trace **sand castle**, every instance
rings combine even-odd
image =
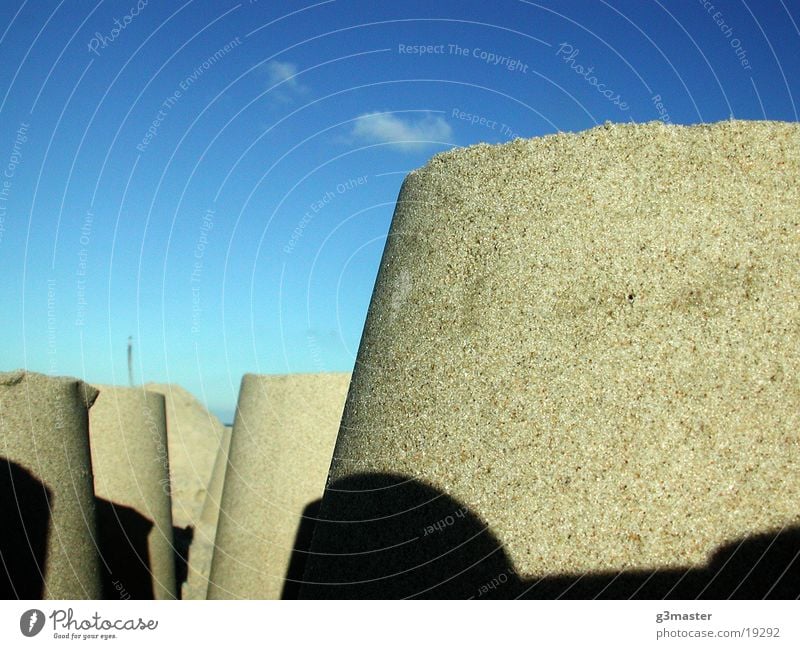
[[[202,600],[207,598],[208,584],[215,544],[225,477],[228,463],[232,427],[225,426],[218,454],[214,466],[205,501],[197,527],[194,532],[190,553],[188,571],[188,577],[184,592],[184,599]]]
[[[179,385],[149,383],[144,386],[145,390],[162,394],[166,400],[166,409],[172,489],[174,524],[179,527],[195,526],[199,522],[224,430],[222,423],[212,414],[190,393]]]
[[[47,377],[41,374],[19,371],[0,374],[0,497],[3,515],[3,531],[0,535],[0,589],[2,598],[95,599],[101,597],[101,575],[96,548],[95,509],[89,441],[88,412],[97,395],[96,390],[77,379]]]
[[[105,598],[141,598],[174,599],[180,592],[184,598],[205,598],[221,495],[230,431],[180,386],[154,384],[145,388],[91,387],[77,380],[19,371],[0,375],[0,424],[2,428],[0,488],[3,510],[9,512],[0,544],[3,561],[15,569],[0,581],[4,597]],[[213,480],[212,471],[218,454],[221,458]],[[180,526],[173,527],[173,512]]]
[[[147,390],[165,395],[166,403],[173,523],[176,527],[176,545],[179,555],[189,558],[183,565],[177,580],[182,584],[182,598],[194,599],[198,592],[197,576],[201,577],[198,583],[202,584],[208,575],[208,555],[214,540],[209,541],[208,525],[203,523],[202,519],[208,496],[208,490],[216,460],[223,447],[224,427],[217,417],[212,414],[190,393],[179,385],[148,383],[143,387]],[[191,577],[193,584],[187,583]]]
[[[426,167],[409,175],[403,185],[370,307],[324,497],[301,597],[371,597],[537,595],[536,584],[549,583],[548,597],[591,575],[658,575],[654,583],[687,570],[698,576],[716,550],[756,535],[797,534],[800,517],[800,253],[800,124],[733,121],[702,126],[617,125],[494,146],[481,145],[437,155]],[[232,492],[230,515],[243,527],[255,528],[259,514],[235,508]],[[246,565],[255,580],[267,562]],[[248,471],[242,499],[255,474]]]
[[[248,598],[255,599],[274,599],[294,596],[301,576],[319,499],[323,491],[349,382],[350,374],[321,374],[269,376],[246,375],[242,382],[232,436],[208,592],[210,599]]]
[[[114,595],[116,582],[122,585],[126,594],[134,598],[172,599],[176,598],[175,554],[171,507],[165,399],[162,395],[137,388],[98,386],[99,395],[90,413],[91,448],[96,497],[103,500],[98,521],[102,561],[108,572],[108,582],[105,587],[107,597]]]

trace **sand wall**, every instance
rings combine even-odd
[[[207,573],[207,548],[202,548],[203,540],[208,534],[202,530],[201,516],[208,496],[208,488],[223,437],[224,425],[189,392],[179,385],[148,383],[143,387],[147,390],[163,394],[166,400],[173,524],[176,526],[175,539],[177,550],[182,559],[179,563],[178,581],[181,585],[182,597],[189,599],[193,598],[188,580],[190,574]]]
[[[232,427],[225,426],[223,435],[207,492],[206,500],[192,541],[188,571],[188,577],[184,593],[184,599],[202,600],[207,598],[208,584],[215,544],[225,477],[227,469],[232,431]]]
[[[304,597],[482,596],[487,583],[516,585],[514,594],[530,591],[540,578],[564,589],[582,575],[678,575],[688,567],[697,573],[720,547],[760,533],[797,535],[800,504],[800,125],[786,123],[734,121],[704,126],[618,125],[495,146],[481,145],[441,154],[405,179],[370,307],[321,513],[308,566]]]
[[[0,374],[0,499],[2,503],[2,538],[0,544],[4,561],[0,565],[0,588],[4,597],[66,599],[99,598],[101,594],[101,576],[95,542],[95,513],[88,429],[88,411],[97,395],[96,390],[77,379],[57,378],[22,371]]]
[[[307,549],[317,501],[322,495],[349,382],[349,374],[319,374],[268,376],[245,375],[242,382],[230,448],[230,459],[226,474],[208,594],[209,598],[244,598],[273,599],[292,596],[297,581],[284,582],[286,578],[296,580],[301,576],[305,552],[292,553],[294,546]]]
[[[104,501],[99,521],[101,537],[108,541],[101,546],[112,584],[117,584],[108,595],[117,590],[138,598],[174,599],[176,595],[175,557],[171,508],[165,400],[162,395],[136,388],[97,386],[100,393],[90,415],[91,446],[96,496]]]
[[[194,396],[179,385],[150,383],[143,386],[146,390],[164,395],[166,402],[168,441],[171,474],[174,524],[179,527],[196,526],[200,518],[207,494],[207,490],[222,437],[224,427],[217,417],[208,411]]]

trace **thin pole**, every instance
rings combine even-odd
[[[133,387],[133,377],[132,354],[132,336],[129,336],[128,340],[127,351],[128,375],[130,387]]]

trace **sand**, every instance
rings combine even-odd
[[[88,429],[88,411],[97,396],[96,390],[77,379],[45,376],[41,374],[19,371],[0,374],[0,449],[3,510],[3,562],[0,566],[0,586],[4,586],[8,574],[2,565],[13,573],[9,597],[60,599],[95,599],[101,597],[101,578],[96,547],[95,511]]]
[[[190,393],[179,385],[149,383],[144,386],[145,390],[162,394],[166,397],[168,441],[172,486],[173,522],[177,527],[196,526],[200,519],[214,465],[222,439],[224,427],[217,417],[212,414]]]
[[[291,597],[302,574],[305,552],[292,553],[294,547],[307,550],[316,504],[322,495],[350,378],[349,374],[330,373],[271,376],[246,375],[242,382],[231,441],[230,460],[226,474],[208,594],[209,599],[273,599]]]
[[[190,574],[208,574],[208,531],[201,531],[201,519],[215,462],[220,451],[224,430],[223,424],[190,393],[179,385],[149,383],[144,386],[146,390],[162,394],[166,397],[168,439],[172,492],[172,510],[173,524],[180,529],[176,530],[176,545],[180,554],[188,556],[188,564],[184,563],[178,577],[183,598],[190,599],[194,598],[187,580]]]
[[[133,509],[143,520],[134,525],[126,525],[127,520],[119,517],[113,512],[105,519],[101,517],[97,524],[121,528],[120,538],[115,540],[116,547],[108,548],[112,581],[120,581],[128,594],[135,590],[158,599],[174,599],[176,595],[175,559],[170,492],[165,400],[162,395],[139,388],[124,388],[95,385],[100,394],[90,413],[90,430],[95,492],[98,497],[117,505]],[[127,577],[114,573],[120,570],[126,571]],[[149,526],[149,530],[140,536],[139,531]],[[134,580],[140,583],[126,583]]]
[[[209,577],[213,557],[225,476],[227,468],[231,436],[233,431],[232,426],[225,426],[219,452],[217,456],[203,509],[192,541],[188,577],[183,596],[184,599],[203,600],[207,598]]]
[[[450,577],[448,596],[476,596],[488,575],[508,574],[527,583],[553,576],[699,568],[724,544],[800,525],[800,124],[732,121],[700,126],[614,125],[494,146],[479,145],[438,155],[425,167],[408,175],[401,192],[368,315],[320,517],[335,522],[385,516],[382,525],[318,524],[312,552],[364,552],[346,559],[312,555],[305,578],[311,582],[352,585],[306,585],[304,597],[431,595]],[[490,568],[468,579],[435,568],[444,552],[464,553],[459,527],[488,539],[470,558]]]

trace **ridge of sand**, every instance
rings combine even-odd
[[[95,495],[102,500],[98,504],[98,526],[103,562],[109,572],[105,586],[107,596],[114,591],[114,581],[124,583],[126,592],[136,598],[176,599],[175,555],[170,492],[168,446],[164,397],[160,394],[138,388],[96,385],[99,395],[90,412],[89,425]]]
[[[223,436],[217,456],[199,524],[195,529],[191,549],[187,580],[183,592],[183,599],[203,600],[207,598],[210,572],[216,543],[224,483],[228,465],[230,442],[233,430],[233,426],[225,426]]]
[[[76,378],[51,376],[18,370],[0,374],[0,500],[3,519],[0,546],[6,568],[1,568],[0,593],[5,598],[94,599],[101,597],[101,573],[97,550],[96,513],[89,439],[89,411],[98,395],[96,389]]]
[[[195,583],[204,584],[209,569],[208,565],[215,531],[202,521],[202,513],[208,497],[208,490],[214,467],[224,435],[224,427],[217,417],[205,408],[191,392],[176,384],[147,383],[145,389],[162,394],[166,400],[166,407],[173,524],[184,532],[176,532],[176,544],[179,554],[189,559],[178,575],[183,599],[194,599],[203,588]],[[188,526],[192,531],[185,531]]]
[[[189,391],[176,384],[147,383],[143,386],[147,390],[162,394],[166,400],[166,406],[170,470],[172,486],[173,522],[177,527],[196,526],[199,522],[223,433],[224,427],[217,417],[208,411]]]
[[[230,454],[219,513],[219,522],[208,590],[208,598],[278,599],[294,597],[305,560],[319,500],[323,493],[350,380],[350,373],[314,373],[310,374],[262,375],[246,374],[242,380],[230,446]]]

